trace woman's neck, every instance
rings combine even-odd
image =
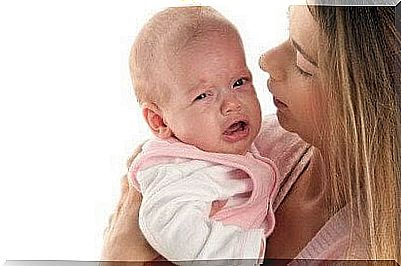
[[[325,208],[330,211],[332,215],[340,209],[346,205],[346,199],[342,194],[338,194],[334,195],[333,192],[335,188],[332,186],[337,186],[334,178],[343,178],[335,174],[334,175],[335,171],[330,171],[328,167],[329,163],[328,153],[327,153],[322,149],[315,148],[310,163],[310,168],[311,175],[307,193],[311,199],[319,200],[319,199],[323,200],[325,204]]]
[[[305,204],[310,205],[314,205],[319,202],[323,202],[327,198],[328,188],[328,178],[324,162],[323,157],[319,149],[313,147],[313,153],[311,157],[310,162],[306,170],[305,176],[304,174],[301,180],[298,180],[298,189],[302,191],[299,195],[302,200]]]
[[[305,247],[324,225],[330,217],[330,213],[326,203],[326,196],[328,184],[321,155],[318,149],[312,148],[312,156],[308,166],[298,178],[276,212],[276,228],[269,240],[266,251],[266,256],[270,258],[294,258]]]

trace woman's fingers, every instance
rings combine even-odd
[[[113,225],[114,227],[116,217],[118,216],[121,211],[122,206],[123,206],[127,196],[129,187],[128,181],[126,176],[125,174],[121,180],[121,185],[120,198],[114,211],[110,216],[108,220],[108,225],[104,232],[104,237],[107,237],[105,236],[111,232],[109,232],[111,229]]]
[[[129,186],[128,177],[126,173],[121,179],[120,184],[121,188],[120,193],[120,198],[114,211],[110,216],[108,222],[108,227],[106,228],[104,232],[104,237],[110,230],[112,225],[114,225],[114,221],[120,212],[124,202],[126,201],[126,198],[128,194]],[[137,147],[127,161],[127,174],[133,161],[137,155],[141,152],[143,144],[141,144],[141,145]]]
[[[119,214],[121,212],[121,208],[123,207],[129,193],[129,185],[127,175],[124,175],[120,182],[121,188],[121,195],[118,203],[117,206],[115,215]]]
[[[159,256],[147,242],[139,228],[138,215],[141,202],[141,196],[139,192],[129,184],[127,176],[126,174],[121,181],[121,194],[116,208],[109,220],[109,225],[105,232],[104,239],[104,243],[101,258],[102,260],[117,261],[149,261],[153,260]],[[142,145],[135,150],[128,162],[128,168],[133,160],[141,150]]]
[[[127,168],[129,169],[133,161],[136,157],[142,150],[143,145],[144,143],[140,144],[142,145],[137,146],[130,156],[127,161]]]
[[[149,245],[139,229],[138,218],[138,214],[141,198],[140,194],[133,188],[129,187],[122,196],[119,203],[119,207],[113,216],[110,226],[106,232],[104,245],[102,255],[102,260],[131,261],[149,261],[155,259],[158,255]]]

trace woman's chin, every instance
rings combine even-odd
[[[304,127],[298,127],[294,120],[289,119],[288,116],[284,116],[279,114],[279,111],[277,114],[278,121],[281,127],[285,130],[289,132],[297,134],[303,141],[312,145],[319,148],[321,147],[322,141],[319,137],[319,133],[318,132],[312,125],[312,123],[304,122],[300,125],[307,125]]]
[[[276,114],[279,123],[281,127],[287,131],[295,133],[297,133],[293,124],[286,114],[281,111],[278,108]]]
[[[283,112],[277,111],[277,115],[278,121],[281,127],[287,131],[293,133],[297,134],[300,138],[307,142],[309,141],[305,140],[309,138],[304,137],[309,134],[306,132],[304,132],[297,127],[296,128],[296,124],[294,120],[289,118],[288,115],[281,113]]]

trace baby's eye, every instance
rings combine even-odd
[[[238,87],[244,85],[244,83],[245,79],[243,78],[239,79],[238,80],[234,82],[233,87],[233,88]]]
[[[202,100],[210,96],[212,96],[212,92],[205,92],[203,93],[202,93],[195,98],[194,101],[197,101]]]
[[[197,100],[201,100],[207,97],[207,94],[205,93],[203,93],[199,95],[194,99]]]

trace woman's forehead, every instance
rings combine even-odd
[[[307,5],[298,5],[294,6],[289,6],[289,37],[292,43],[296,44],[295,48],[303,54],[309,61],[313,62],[317,62],[318,54],[318,44],[319,28],[317,23],[310,12]]]

